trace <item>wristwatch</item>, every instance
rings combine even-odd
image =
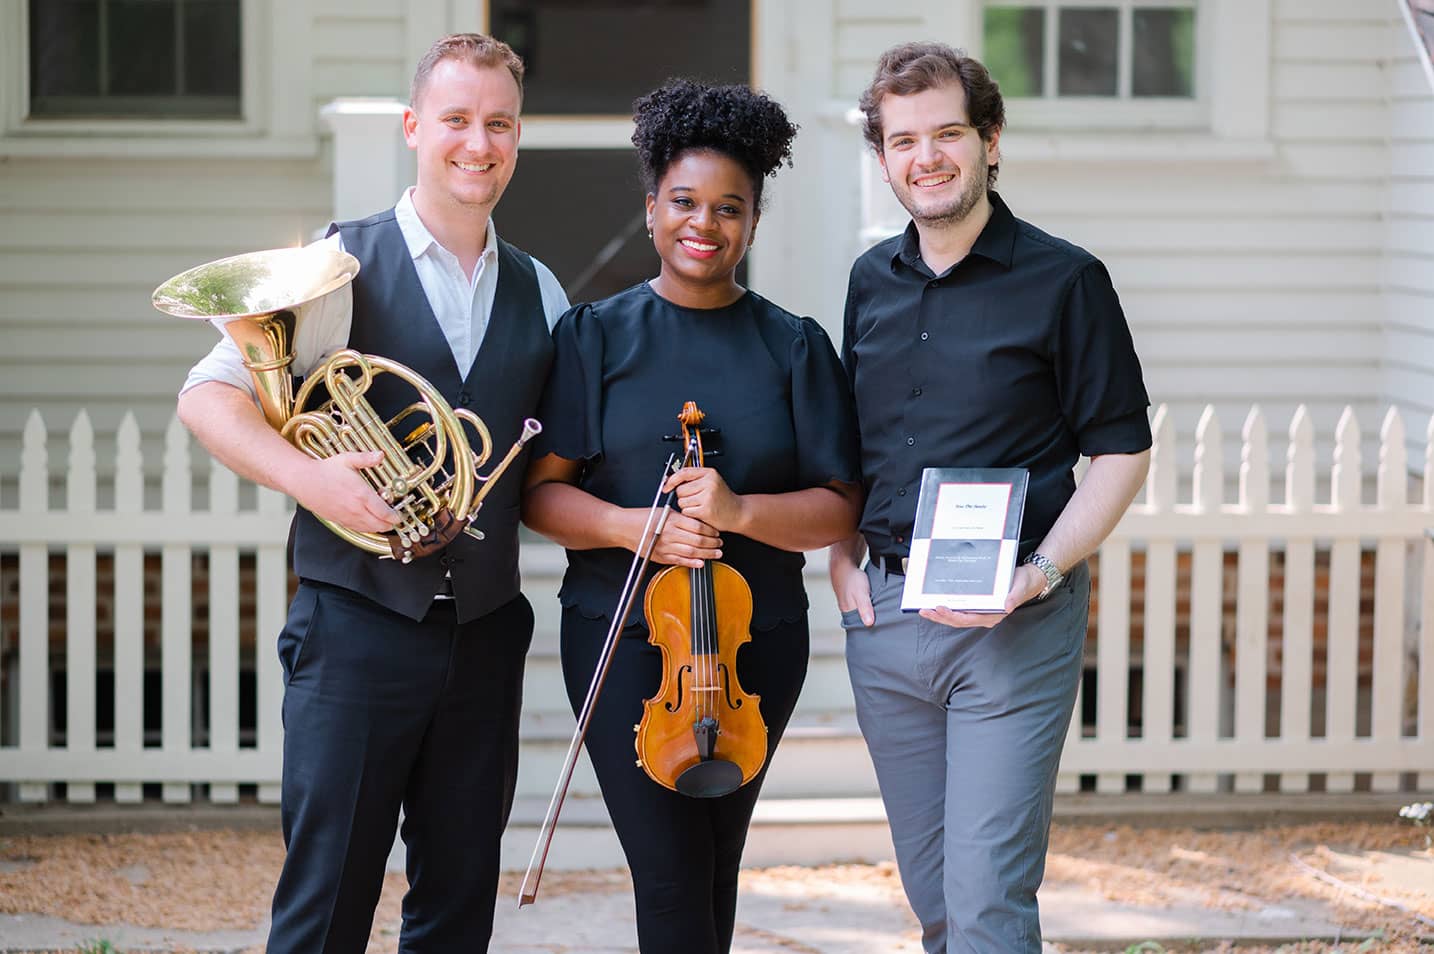
[[[1064,581],[1064,575],[1054,562],[1038,552],[1031,552],[1023,562],[1034,566],[1046,577],[1046,585],[1038,595],[1036,600],[1044,600],[1058,586]]]

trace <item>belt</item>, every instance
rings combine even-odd
[[[439,588],[435,595],[435,600],[450,600],[454,599],[453,579],[449,576],[445,576],[440,582]]]
[[[872,563],[889,575],[905,575],[908,561],[908,557],[895,554],[878,554],[872,556]]]

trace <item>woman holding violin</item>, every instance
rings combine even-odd
[[[571,309],[554,328],[556,354],[541,413],[545,428],[524,496],[524,522],[567,547],[569,563],[562,587],[562,661],[568,692],[576,712],[584,700],[659,483],[674,501],[651,548],[652,571],[671,568],[637,603],[616,649],[585,743],[633,877],[642,954],[725,954],[731,947],[741,853],[766,765],[794,708],[807,668],[808,634],[801,551],[823,547],[854,532],[861,505],[851,400],[844,372],[826,335],[814,321],[794,316],[738,284],[735,271],[757,232],[764,180],[790,158],[795,129],[777,103],[744,86],[714,87],[676,80],[636,101],[634,140],[645,181],[648,229],[661,263],[656,277],[607,299]],[[766,727],[748,781],[732,777],[721,748],[738,735],[736,715],[750,716],[755,704]],[[691,750],[668,778],[637,758],[666,744],[643,736],[660,715],[678,720],[674,738]],[[687,462],[664,478],[664,463],[674,452]],[[716,662],[692,664],[710,641]],[[687,401],[701,409],[677,421]]]

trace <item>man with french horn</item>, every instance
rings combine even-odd
[[[418,524],[437,535],[385,559],[352,545],[349,536],[385,534],[405,518],[376,491],[372,470],[385,465],[385,452],[342,441],[333,455],[316,458],[296,448],[266,421],[253,354],[227,337],[192,370],[179,399],[180,418],[217,459],[244,477],[292,496],[299,505],[290,541],[300,585],[277,645],[285,676],[282,817],[288,855],[276,890],[269,953],[364,951],[401,807],[408,873],[400,951],[411,952],[485,951],[491,934],[501,835],[511,806],[516,773],[522,673],[533,627],[532,609],[518,590],[517,535],[520,481],[515,475],[492,486],[469,534]],[[356,257],[358,276],[338,290],[296,308],[290,375],[320,375],[322,360],[342,348],[412,368],[462,419],[476,411],[492,430],[491,446],[515,448],[489,479],[515,458],[524,419],[535,410],[553,353],[549,330],[568,302],[548,268],[497,237],[490,217],[515,169],[524,65],[506,44],[478,34],[440,38],[419,63],[403,119],[404,140],[417,153],[417,182],[391,209],[363,220],[335,224],[321,246]],[[365,397],[383,423],[401,412],[412,396],[398,374],[374,375]],[[437,443],[439,457],[456,455],[461,439]],[[325,378],[332,397],[338,378]]]

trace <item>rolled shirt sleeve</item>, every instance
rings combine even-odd
[[[1139,452],[1151,446],[1151,433],[1146,413],[1149,401],[1129,327],[1106,266],[1094,259],[1079,271],[1071,285],[1060,322],[1054,367],[1062,411],[1083,456]]]

